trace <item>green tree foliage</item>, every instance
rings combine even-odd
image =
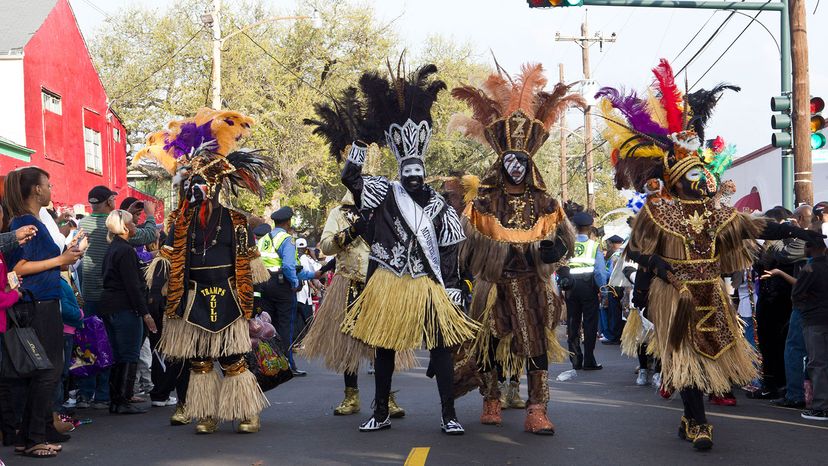
[[[222,108],[238,110],[258,120],[245,146],[266,149],[274,159],[278,174],[267,182],[268,195],[264,201],[247,194],[231,201],[240,209],[262,216],[284,204],[295,207],[304,230],[320,231],[328,210],[340,200],[345,191],[339,180],[340,167],[329,155],[326,145],[301,123],[303,118],[313,115],[313,103],[328,100],[349,85],[354,85],[362,71],[386,69],[386,56],[394,62],[406,45],[399,42],[392,23],[382,23],[367,5],[345,2],[312,2],[293,11],[278,11],[263,0],[243,0],[220,12],[223,41],[222,56]],[[90,43],[92,54],[115,110],[129,129],[128,146],[131,154],[141,148],[146,134],[161,128],[171,119],[190,116],[199,108],[211,104],[212,31],[201,23],[206,3],[202,0],[179,0],[163,11],[131,6],[109,19]],[[481,175],[493,161],[493,152],[488,148],[446,130],[450,115],[467,109],[444,91],[434,108],[435,134],[427,161],[428,177],[447,175],[453,171]],[[406,55],[409,66],[433,61],[449,89],[462,83],[479,84],[491,70],[490,60],[470,46],[433,35],[419,50],[417,56]],[[609,180],[610,165],[596,162],[600,209],[617,207]],[[538,158],[551,191],[557,191],[557,144],[548,144]],[[386,150],[366,168],[379,174],[395,176],[396,164]],[[578,192],[586,192],[582,177],[574,176],[569,190],[579,202]],[[316,8],[319,21],[305,19],[271,20],[279,16],[310,15]],[[163,198],[170,190],[155,184],[152,189]],[[574,165],[580,159],[572,158],[570,170],[584,170]],[[579,153],[574,146],[569,153]]]

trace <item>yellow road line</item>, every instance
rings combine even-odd
[[[424,466],[431,447],[414,447],[410,452],[404,464],[406,466]]]

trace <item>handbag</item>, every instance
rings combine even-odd
[[[20,301],[7,311],[8,319],[11,323],[4,336],[4,363],[2,367],[2,377],[26,378],[38,371],[52,369],[53,367],[34,329],[29,326],[36,311],[34,297],[30,291],[23,289],[22,294],[30,300]]]
[[[288,381],[293,378],[293,374],[290,368],[288,360],[282,351],[280,341],[278,335],[271,338],[260,340],[253,350],[246,355],[246,360],[248,364],[248,368],[255,376],[259,385],[264,392],[268,391]]]
[[[88,377],[98,373],[114,364],[114,357],[113,352],[104,323],[99,316],[91,316],[83,319],[83,327],[76,332],[72,355],[69,368],[70,374],[76,377]]]

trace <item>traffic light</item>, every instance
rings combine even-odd
[[[774,130],[781,130],[772,134],[771,142],[774,147],[788,149],[792,147],[792,142],[791,129],[792,125],[791,112],[791,98],[788,96],[777,96],[771,98],[771,110],[774,112],[779,112],[771,116],[771,125]]]
[[[562,7],[575,7],[583,5],[583,0],[526,0],[530,8],[539,8]]]
[[[825,127],[826,119],[819,114],[825,109],[825,101],[820,97],[814,97],[810,99],[810,133],[810,145],[812,150],[816,150],[821,149],[826,146],[826,137],[821,130]]]

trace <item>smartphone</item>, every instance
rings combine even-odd
[[[7,273],[7,277],[8,285],[11,291],[12,290],[16,289],[19,287],[20,283],[18,275],[13,271]]]

